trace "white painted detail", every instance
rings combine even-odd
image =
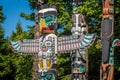
[[[54,37],[55,39],[55,54],[57,54],[57,36],[54,34],[50,34],[46,36],[46,39],[48,39],[48,37],[52,37],[52,41]]]
[[[46,69],[47,67],[46,63],[46,59],[43,59],[43,68]]]
[[[53,8],[46,8],[48,9],[43,9],[38,11],[38,13],[44,13],[49,11],[53,11],[57,12],[57,10]]]
[[[86,45],[86,43],[84,41],[80,42],[84,45]]]

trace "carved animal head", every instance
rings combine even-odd
[[[41,8],[42,9],[38,11],[38,17],[39,15],[38,21],[40,29],[40,33],[45,34],[47,34],[54,33],[57,25],[57,12],[56,7],[52,5],[53,6],[46,5],[42,5]]]

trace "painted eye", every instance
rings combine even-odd
[[[46,18],[47,21],[51,20],[51,17],[49,16],[47,17]]]
[[[54,16],[50,15],[49,16],[45,16],[44,18],[47,25],[48,25],[54,22]]]
[[[45,44],[45,46],[51,46],[52,44],[52,42],[50,41],[46,41]]]

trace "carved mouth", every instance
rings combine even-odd
[[[52,28],[48,27],[43,27],[42,30],[43,33],[54,33],[54,30]]]

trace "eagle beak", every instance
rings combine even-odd
[[[45,21],[42,17],[40,20],[40,33],[54,33],[54,30],[48,26],[47,25],[45,22]]]

